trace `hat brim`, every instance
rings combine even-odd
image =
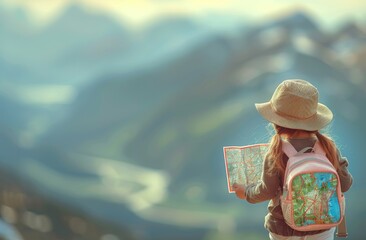
[[[319,103],[318,102],[317,113],[310,118],[302,119],[295,118],[288,116],[284,116],[277,113],[272,107],[271,102],[264,103],[256,103],[255,105],[258,112],[268,121],[280,126],[292,129],[300,129],[310,131],[314,131],[319,130],[323,128],[331,122],[333,118],[333,114],[330,109],[323,104]]]

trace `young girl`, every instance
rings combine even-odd
[[[282,139],[286,139],[298,151],[308,147],[313,147],[316,141],[319,141],[325,151],[328,158],[337,170],[340,178],[342,192],[346,192],[352,186],[352,177],[347,168],[348,164],[347,159],[341,156],[334,142],[328,137],[318,131],[331,122],[333,115],[330,109],[324,105],[318,102],[318,91],[313,85],[306,81],[294,79],[296,80],[285,80],[278,86],[269,102],[256,104],[257,111],[267,120],[273,124],[275,133],[270,142],[269,149],[264,161],[262,179],[258,184],[251,185],[244,189],[243,185],[234,185],[234,189],[238,198],[245,199],[251,203],[255,203],[270,200],[264,226],[269,232],[269,236],[271,240],[284,239],[298,240],[303,239],[334,239],[334,228],[328,230],[312,231],[303,232],[294,230],[286,224],[283,215],[280,202],[280,197],[282,190],[286,165],[288,158],[282,151]]]

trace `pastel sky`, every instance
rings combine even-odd
[[[366,22],[366,1],[358,0],[335,0],[329,1],[305,0],[257,0],[253,1],[243,0],[102,0],[17,0],[0,0],[0,4],[4,5],[11,8],[21,6],[28,10],[33,17],[35,22],[40,25],[45,24],[57,16],[64,7],[71,3],[80,3],[90,10],[107,12],[118,19],[137,25],[143,24],[154,18],[163,16],[169,14],[185,14],[197,16],[201,16],[214,13],[216,14],[227,13],[238,15],[254,21],[262,21],[269,17],[274,17],[295,9],[303,9],[310,14],[325,27],[331,27],[347,20],[353,19]]]

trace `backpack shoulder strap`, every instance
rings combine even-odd
[[[311,149],[313,149],[313,152],[319,154],[326,156],[326,154],[322,146],[318,140],[315,143],[314,147],[309,147],[305,148],[298,152],[297,151],[292,145],[290,142],[285,139],[281,139],[282,141],[282,149],[285,154],[289,157],[296,156],[294,155],[304,153],[307,151]]]
[[[313,146],[313,151],[318,154],[320,154],[326,156],[326,154],[322,146],[319,141],[318,139],[315,143],[314,148]]]
[[[283,151],[289,158],[296,155],[298,153],[294,147],[293,148],[292,144],[285,139],[282,139],[282,149]]]
[[[347,238],[348,234],[347,229],[345,216],[343,216],[343,218],[341,222],[337,227],[337,231],[336,235],[338,238],[342,237]]]

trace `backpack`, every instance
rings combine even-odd
[[[307,148],[297,152],[293,146],[288,142],[282,139],[283,152],[289,157],[286,167],[283,186],[283,191],[281,197],[281,206],[286,223],[292,228],[299,231],[311,231],[327,229],[334,227],[341,223],[345,212],[345,199],[341,191],[340,180],[336,170],[327,157],[318,140],[312,148]],[[307,153],[308,149],[312,149],[312,152]]]

